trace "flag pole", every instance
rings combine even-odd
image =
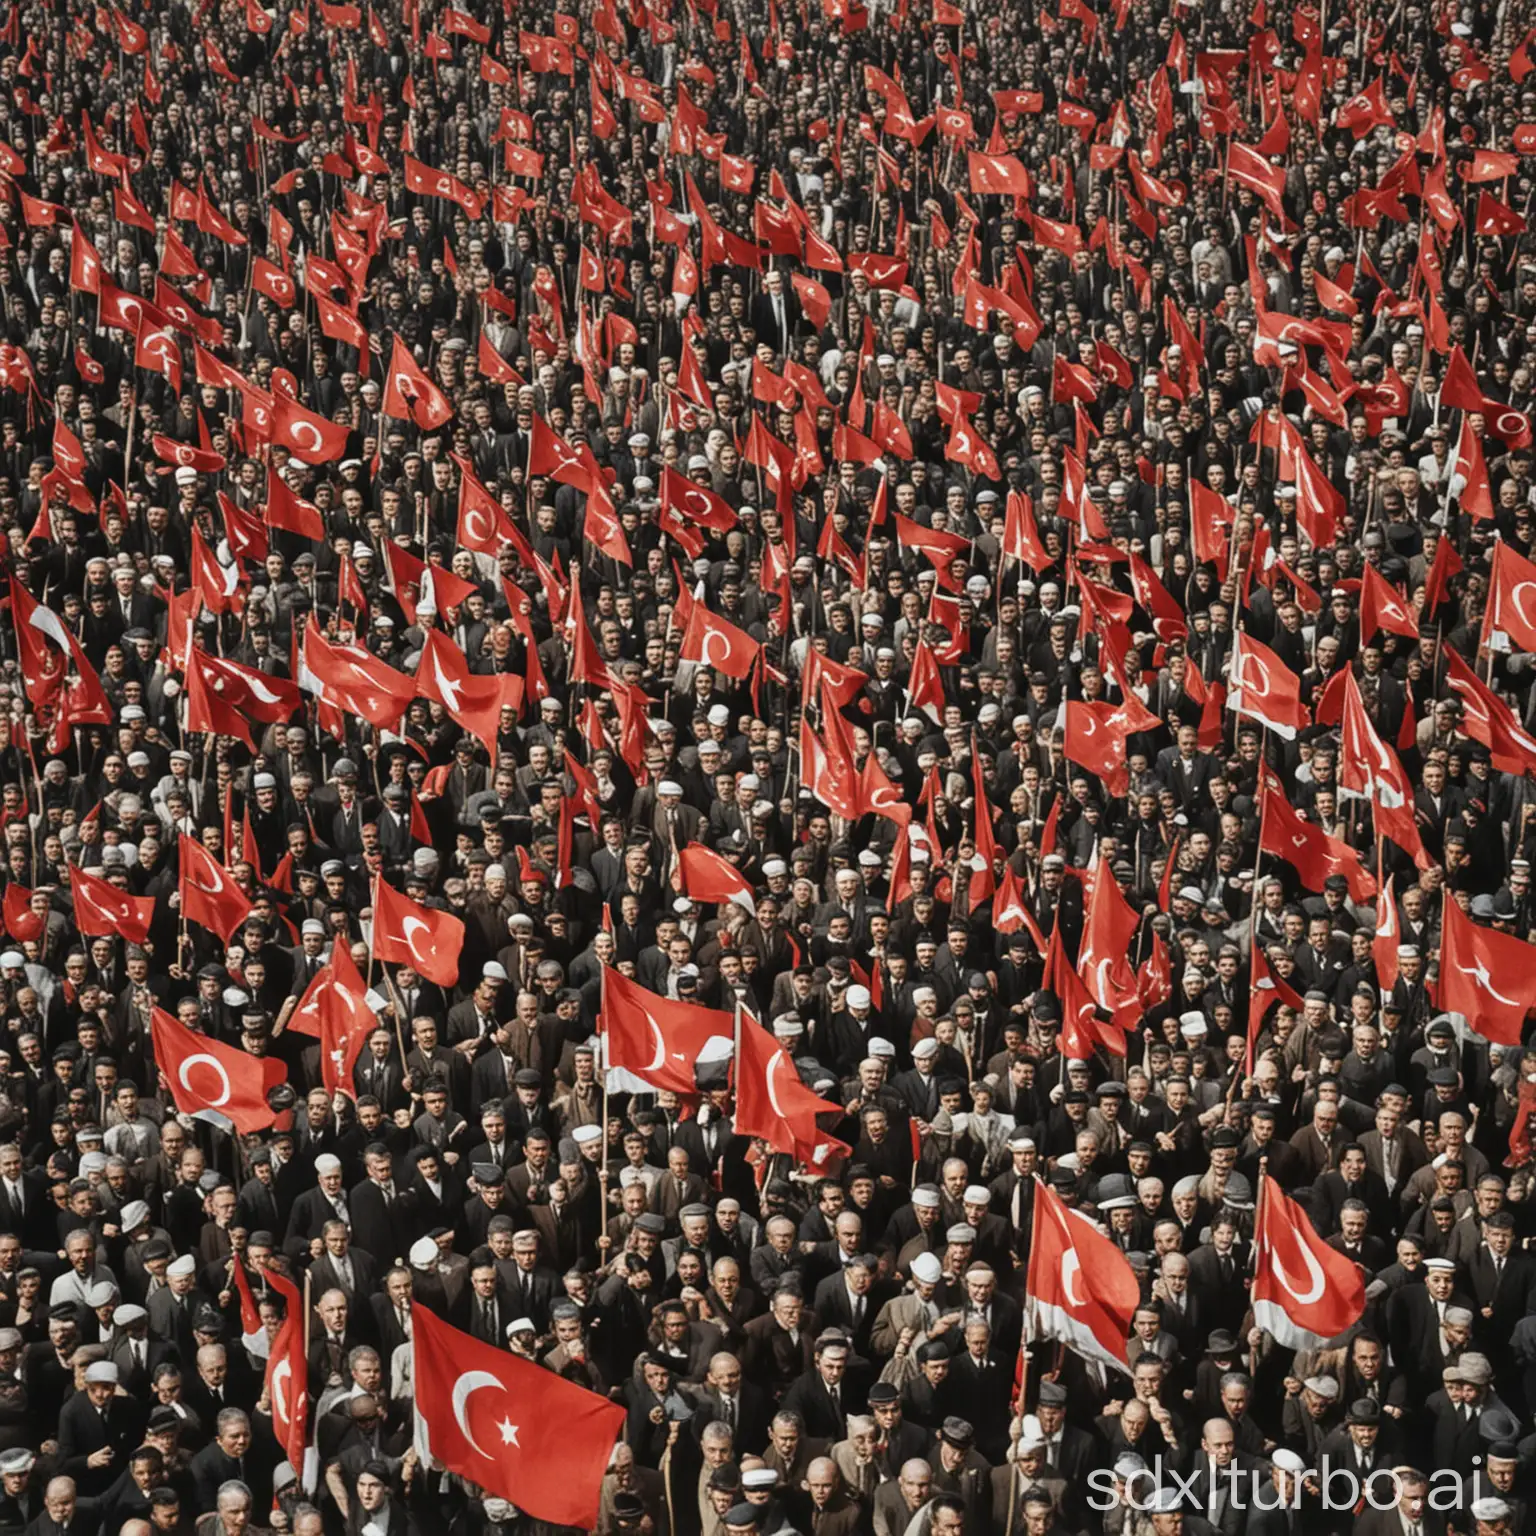
[[[1254,1242],[1250,1246],[1250,1254],[1256,1259],[1256,1246],[1259,1234],[1262,1230],[1262,1221],[1264,1205],[1264,1191],[1267,1178],[1267,1165],[1268,1159],[1267,1155],[1260,1158],[1255,1194]],[[1249,1373],[1251,1377],[1256,1376],[1258,1364],[1258,1344],[1251,1344],[1249,1354]]]
[[[1026,1306],[1020,1346],[1018,1408],[1011,1427],[1011,1441],[1008,1455],[1009,1471],[1009,1496],[1003,1536],[1012,1536],[1013,1527],[1019,1490],[1020,1476],[1018,1465],[1018,1450],[1022,1440],[1029,1367],[1028,1345],[1030,1341],[1029,1310]]]
[[[598,1176],[603,1224],[599,1231],[605,1233],[608,1207],[608,1190],[609,1180],[608,1157],[609,1095],[609,1036],[601,1003],[606,989],[606,976],[600,981],[600,1007],[598,1021],[598,1033],[601,1045],[602,1093],[601,1120],[601,1143]]]

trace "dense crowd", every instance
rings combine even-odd
[[[657,0],[112,3],[12,0],[0,23],[0,480],[9,621],[0,626],[0,1536],[920,1536],[1518,1536],[1536,1529],[1536,1219],[1533,1204],[1536,678],[1534,441],[1536,12],[1521,3],[1091,0]]]

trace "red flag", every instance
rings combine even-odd
[[[322,1077],[326,1092],[356,1098],[352,1074],[357,1059],[380,1020],[366,1001],[367,989],[346,942],[337,939],[327,966],[316,977],[305,994],[315,993],[314,1006],[318,1021]],[[316,990],[323,976],[326,982]]]
[[[1446,1011],[1463,1015],[1469,1027],[1495,1044],[1519,1045],[1526,1017],[1536,1005],[1536,947],[1510,935],[1474,925],[1449,892],[1443,902],[1439,1005]]]
[[[298,1288],[285,1276],[274,1270],[267,1270],[267,1280],[286,1300],[285,1317],[272,1344],[265,1371],[266,1394],[269,1402],[273,1431],[291,1466],[301,1471],[304,1467],[309,1405],[307,1360],[305,1355],[304,1304]]]
[[[613,1447],[625,1424],[625,1408],[530,1361],[453,1329],[421,1304],[412,1304],[417,1429],[432,1457],[466,1480],[510,1502],[533,1520],[588,1529],[596,1527],[602,1482]]]
[[[732,1013],[659,997],[610,966],[602,971],[602,999],[599,1027],[606,1039],[608,1066],[623,1068],[654,1088],[690,1094],[698,1091],[693,1066],[709,1040],[732,1040],[734,1025]]]
[[[1536,773],[1536,738],[1523,727],[1512,709],[1491,689],[1478,678],[1472,668],[1452,649],[1445,649],[1447,686],[1460,697],[1463,708],[1462,730],[1470,737],[1489,748],[1494,769],[1517,774]]]
[[[1290,805],[1273,774],[1266,774],[1263,790],[1260,849],[1284,859],[1295,868],[1305,888],[1320,893],[1329,875],[1342,874],[1348,879],[1352,899],[1360,903],[1375,894],[1375,882],[1363,867],[1355,850],[1302,818]]]
[[[339,459],[345,451],[350,429],[309,410],[279,393],[272,395],[272,446],[285,448],[304,464],[317,465]]]
[[[1238,629],[1235,635],[1229,670],[1230,687],[1225,705],[1241,716],[1259,721],[1287,740],[1293,739],[1297,730],[1311,723],[1300,696],[1300,682],[1275,652]]]
[[[434,430],[452,417],[453,407],[438,386],[422,371],[397,335],[394,340],[389,370],[381,404],[382,415],[398,419],[410,419],[424,431]]]
[[[679,866],[683,881],[682,893],[694,901],[715,905],[734,903],[751,916],[755,916],[756,904],[752,886],[727,859],[697,842],[688,844],[679,851]]]
[[[441,630],[429,630],[420,657],[415,679],[418,695],[441,703],[456,722],[484,742],[493,759],[496,753],[500,724],[502,691],[499,676],[471,674],[466,656]]]
[[[15,942],[20,943],[39,938],[45,929],[45,918],[31,911],[32,892],[12,880],[4,888],[2,915],[6,934]]]
[[[1278,1184],[1266,1174],[1261,1176],[1254,1240],[1254,1270],[1251,1291],[1255,1321],[1287,1349],[1313,1349],[1345,1332],[1362,1315],[1366,1299],[1361,1269],[1347,1255],[1325,1244],[1300,1206],[1288,1198]]]
[[[156,1006],[151,1014],[151,1032],[156,1062],[179,1112],[217,1123],[228,1122],[242,1135],[255,1133],[271,1126],[275,1116],[266,1096],[287,1079],[285,1063],[274,1057],[253,1058],[240,1050],[189,1030],[171,1015]]]
[[[465,924],[454,914],[417,903],[379,879],[376,884],[373,920],[373,951],[379,960],[408,965],[422,976],[442,986],[456,986],[459,976],[459,960],[463,947]]]
[[[303,665],[319,685],[320,697],[346,714],[356,714],[380,728],[395,728],[416,694],[416,681],[393,669],[361,647],[354,645],[331,645],[321,639],[316,626],[310,625],[303,632]]]
[[[1128,903],[1107,864],[1101,864],[1095,872],[1077,964],[1078,975],[1100,1008],[1111,1015],[1122,1029],[1135,1029],[1143,1009],[1137,994],[1136,975],[1129,961],[1129,950],[1139,928],[1139,919]]]
[[[472,222],[480,219],[484,200],[474,193],[456,176],[427,166],[407,153],[404,157],[404,177],[407,190],[418,195],[437,197],[455,202],[465,210]]]
[[[154,915],[155,902],[153,897],[134,897],[101,878],[76,867],[71,870],[69,888],[72,893],[75,923],[81,934],[90,937],[122,937],[135,944],[147,944],[150,925]]]
[[[1452,476],[1460,476],[1464,483],[1458,497],[1462,509],[1475,520],[1485,520],[1494,516],[1490,482],[1485,459],[1478,434],[1473,431],[1470,415],[1463,415],[1456,455],[1452,468]]]
[[[1449,579],[1463,570],[1463,563],[1449,538],[1442,536],[1437,541],[1436,552],[1425,582],[1425,594],[1423,602],[1423,613],[1426,618],[1433,616],[1439,605],[1447,598]]]
[[[711,612],[702,601],[694,601],[678,652],[681,660],[714,668],[736,679],[747,679],[761,651],[760,643],[723,617]]]
[[[977,151],[968,151],[967,158],[970,190],[979,195],[1015,195],[1028,197],[1032,191],[1028,169],[1012,154],[992,155]]]
[[[841,1106],[823,1100],[804,1084],[789,1056],[755,1020],[744,1015],[736,1074],[737,1106],[734,1127],[736,1134],[762,1138],[773,1151],[786,1153],[814,1167],[824,1165],[830,1156],[850,1149],[821,1130],[815,1121],[820,1113],[842,1115]]]
[[[1523,651],[1536,651],[1536,602],[1523,596],[1526,591],[1536,592],[1536,566],[1503,540],[1494,542],[1494,553],[1484,625],[1485,640],[1493,630],[1505,634],[1514,646]]]
[[[1417,640],[1419,631],[1418,624],[1404,599],[1389,584],[1373,564],[1367,563],[1364,568],[1360,606],[1362,639],[1368,639],[1382,632],[1400,635]]]
[[[1065,705],[1065,728],[1064,751],[1066,758],[1103,779],[1111,794],[1123,794],[1129,785],[1124,735],[1110,722],[1115,708],[1107,703],[1070,700]]]
[[[1383,743],[1367,716],[1354,672],[1346,667],[1342,720],[1341,745],[1338,768],[1340,796],[1366,799],[1371,803],[1376,830],[1412,855],[1422,868],[1428,863],[1414,816],[1412,786],[1391,748]]]
[[[1400,923],[1393,888],[1393,877],[1389,875],[1384,880],[1378,858],[1378,880],[1379,886],[1375,914],[1375,929],[1372,945],[1372,952],[1379,990],[1385,997],[1394,987],[1399,974],[1398,952],[1401,939]]]
[[[227,943],[254,909],[227,869],[215,859],[200,842],[183,834],[179,840],[179,891],[181,915],[189,921],[197,923]]]
[[[1138,1282],[1124,1254],[1087,1216],[1066,1206],[1049,1186],[1036,1179],[1034,1194],[1032,1237],[1026,1290],[1031,1319],[1027,1334],[1061,1341],[1081,1357],[1122,1372],[1127,1371],[1126,1342],[1140,1297]]]

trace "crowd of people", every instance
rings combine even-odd
[[[0,25],[0,509],[8,529],[0,702],[0,1536],[548,1536],[552,1521],[442,1462],[414,1407],[421,1312],[622,1406],[626,1420],[595,1498],[598,1536],[1507,1536],[1536,1531],[1536,1302],[1528,1034],[1536,723],[1532,451],[1536,11],[1489,0],[1181,5],[1160,0],[697,0],[124,4],[12,0]],[[1282,1341],[1251,1305],[1256,1207],[1274,1187],[1360,1272],[1364,1308],[1336,1337]],[[1027,1285],[1036,1206],[1048,1194],[1117,1247],[1137,1293],[1110,1361],[1049,1327]],[[619,985],[658,1043],[654,1061],[619,1055],[606,1027]],[[813,1128],[783,1107],[781,1064],[818,1101]],[[247,1057],[260,1087],[236,1117],[230,1076]],[[273,1381],[296,1329],[308,1380]],[[692,1018],[709,1048],[666,1052]],[[461,1377],[452,1416],[480,1442]],[[761,1060],[771,1114],[745,1105]]]

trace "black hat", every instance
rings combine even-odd
[[[939,1431],[939,1437],[947,1444],[957,1449],[968,1450],[972,1445],[974,1438],[974,1427],[967,1421],[956,1416],[949,1416],[944,1419]]]
[[[1380,1412],[1378,1404],[1370,1398],[1360,1398],[1350,1404],[1346,1417],[1346,1425],[1378,1425],[1380,1421]]]

